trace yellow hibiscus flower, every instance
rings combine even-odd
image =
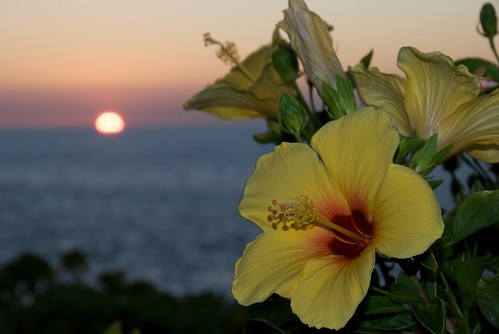
[[[480,84],[478,78],[470,73],[464,65],[455,66],[452,59],[439,52],[423,53],[412,47],[404,47],[399,52],[398,65],[406,74],[408,78],[382,73],[376,68],[365,69],[362,64],[355,66],[351,71],[361,98],[366,104],[385,111],[392,116],[399,131],[402,135],[409,137],[416,135],[421,138],[428,138],[438,132],[438,150],[451,145],[451,155],[461,151],[466,151],[474,157],[489,162],[499,162],[499,90],[487,95],[480,95]]]
[[[371,108],[365,108],[325,125],[312,138],[311,147],[300,143],[284,143],[276,147],[274,152],[260,158],[254,172],[248,180],[239,208],[241,215],[257,224],[264,231],[246,249],[236,265],[232,292],[242,306],[263,301],[274,293],[291,299],[291,308],[305,324],[319,328],[339,329],[343,327],[352,316],[368,290],[377,252],[393,258],[407,258],[423,253],[444,231],[439,206],[430,187],[419,175],[409,168],[391,163],[399,141],[398,133],[390,126],[390,117]]]
[[[274,44],[262,47],[235,66],[231,70],[226,76],[194,95],[183,107],[187,110],[199,110],[208,112],[218,117],[229,120],[236,120],[258,118],[272,118],[277,119],[279,111],[279,99],[282,93],[292,94],[293,90],[291,86],[282,79],[272,63],[272,53],[275,48]]]

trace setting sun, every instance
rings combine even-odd
[[[102,113],[96,118],[95,123],[95,128],[99,133],[106,134],[114,134],[121,133],[124,129],[125,123],[122,117],[116,112],[107,111]]]

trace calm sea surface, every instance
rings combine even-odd
[[[4,263],[21,252],[32,251],[44,256],[54,264],[62,252],[77,248],[87,255],[92,276],[111,270],[123,270],[129,279],[147,279],[165,290],[179,295],[210,290],[222,294],[229,294],[234,264],[246,244],[258,234],[258,228],[238,215],[237,208],[246,179],[250,175],[259,156],[272,150],[272,146],[264,146],[254,143],[250,135],[263,131],[256,126],[223,127],[143,130],[129,131],[117,136],[103,136],[89,130],[0,131],[0,262]]]
[[[21,252],[32,251],[44,256],[54,264],[62,252],[77,248],[87,255],[90,266],[90,278],[109,270],[126,272],[128,279],[147,279],[165,290],[178,295],[210,291],[229,296],[234,264],[248,242],[254,239],[259,232],[255,226],[238,215],[237,208],[246,179],[250,175],[259,156],[272,150],[270,145],[264,146],[254,143],[250,136],[263,130],[257,126],[228,126],[223,127],[141,130],[129,131],[117,136],[104,136],[91,131],[74,130],[14,131],[0,131],[0,262],[4,263]]]

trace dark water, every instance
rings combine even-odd
[[[61,253],[74,248],[81,249],[88,257],[91,275],[108,270],[124,270],[130,279],[140,278],[150,280],[165,290],[178,294],[210,290],[224,294],[229,294],[235,260],[239,257],[246,243],[252,240],[259,232],[255,226],[237,215],[237,207],[246,179],[251,172],[258,156],[271,150],[271,146],[258,145],[252,141],[251,135],[260,131],[257,126],[238,126],[229,127],[139,130],[126,132],[118,136],[104,136],[88,130],[0,131],[0,262],[5,262],[23,251],[33,251],[46,257],[54,264]]]
[[[129,131],[118,136],[103,136],[90,131],[75,130],[17,131],[0,131],[0,262],[5,262],[23,251],[33,251],[46,257],[54,264],[61,253],[76,248],[81,250],[88,256],[91,277],[107,270],[123,270],[130,279],[148,279],[163,289],[179,295],[210,290],[226,295],[230,292],[234,263],[248,242],[258,234],[258,228],[238,215],[237,208],[246,179],[250,174],[258,157],[272,150],[272,146],[262,146],[253,142],[250,135],[262,131],[256,126],[227,125],[223,127],[143,130]]]

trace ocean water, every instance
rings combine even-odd
[[[228,125],[196,128],[171,128],[128,131],[116,136],[104,136],[89,130],[40,130],[0,131],[0,263],[4,263],[21,252],[32,251],[45,257],[55,265],[60,253],[76,248],[85,253],[90,264],[89,275],[93,277],[105,271],[116,270],[124,271],[128,279],[147,279],[164,290],[179,295],[209,291],[229,296],[234,264],[247,243],[255,238],[259,231],[253,224],[240,217],[237,210],[246,179],[250,175],[259,156],[272,150],[270,145],[263,146],[253,142],[250,136],[263,130],[254,125]]]
[[[272,145],[260,145],[251,140],[251,135],[263,131],[262,127],[229,123],[225,126],[197,128],[170,128],[129,131],[117,136],[104,136],[89,130],[46,130],[0,131],[0,263],[4,263],[22,252],[31,251],[43,256],[55,265],[61,253],[77,248],[86,254],[90,265],[88,277],[93,278],[105,271],[124,271],[129,279],[143,279],[151,281],[164,290],[178,295],[211,291],[229,297],[235,262],[247,244],[260,233],[255,225],[239,216],[237,210],[246,179],[251,173],[258,157],[273,150]],[[449,206],[448,184],[436,191],[442,206]],[[441,171],[435,177],[443,176]]]

